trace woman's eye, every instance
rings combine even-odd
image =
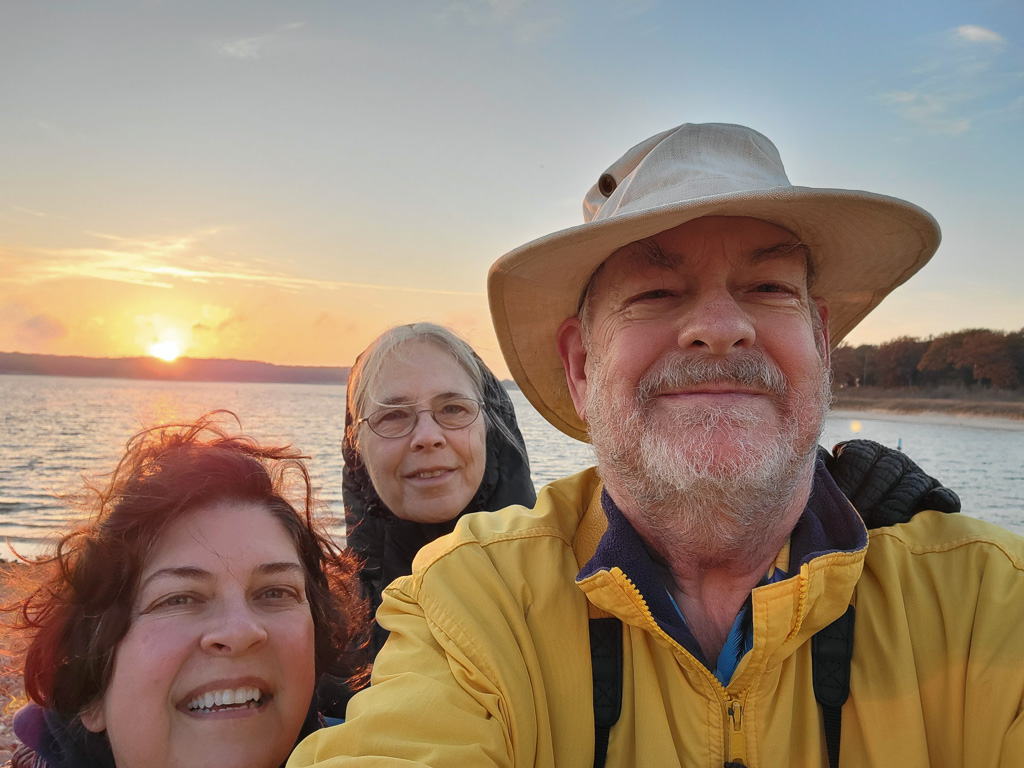
[[[300,593],[295,587],[279,586],[274,586],[263,590],[258,594],[261,599],[273,601],[294,600],[300,600]]]
[[[448,403],[441,407],[441,412],[446,415],[460,415],[466,413],[467,409],[465,406],[460,403]]]
[[[401,421],[410,418],[410,413],[408,409],[391,409],[380,413],[376,420],[379,423]]]
[[[173,609],[191,605],[198,602],[197,598],[193,595],[189,594],[174,594],[162,598],[152,603],[147,612],[158,611],[162,609]]]

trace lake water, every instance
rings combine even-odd
[[[69,510],[55,495],[79,489],[82,477],[112,470],[127,439],[144,426],[160,422],[190,420],[207,411],[220,408],[238,413],[246,432],[262,440],[292,443],[311,456],[310,467],[321,500],[334,518],[327,522],[339,536],[342,516],[341,481],[345,387],[337,385],[309,385],[164,382],[0,375],[0,534],[28,556],[43,551],[68,520]],[[965,512],[1024,534],[1024,424],[1006,421],[894,416],[840,412],[829,417],[822,443],[828,445],[854,437],[869,438],[896,448],[898,444],[924,468],[960,494]],[[548,425],[518,391],[511,394],[527,444],[536,487],[593,464],[591,447],[573,440]]]

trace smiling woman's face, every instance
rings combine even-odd
[[[397,438],[383,438],[371,431],[365,422],[360,427],[359,446],[375,489],[382,500],[397,517],[422,523],[436,523],[452,519],[466,507],[480,486],[486,464],[486,423],[482,413],[469,426],[458,429],[443,429],[425,410],[453,397],[481,399],[470,377],[449,352],[428,341],[411,341],[402,345],[396,354],[384,363],[375,380],[377,384],[370,393],[370,404],[367,416],[382,405],[415,405],[421,412],[410,434]]]
[[[315,681],[314,627],[305,591],[305,577],[295,546],[284,527],[260,504],[226,501],[190,512],[171,524],[156,543],[141,574],[129,630],[115,650],[113,675],[102,699],[81,718],[90,731],[106,731],[118,768],[165,766],[275,768],[287,758],[297,738],[312,698]]]

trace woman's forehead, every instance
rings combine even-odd
[[[470,376],[449,351],[429,342],[416,340],[408,342],[395,350],[382,364],[374,379],[370,394],[373,401],[380,404],[415,403],[439,398],[457,396],[476,397],[476,388]]]
[[[268,562],[298,562],[298,553],[296,545],[286,528],[264,504],[231,500],[225,500],[187,512],[175,520],[165,528],[148,553],[141,577],[159,570],[187,565],[210,570],[225,563],[246,561],[256,565]],[[247,531],[246,536],[237,536],[240,530]]]

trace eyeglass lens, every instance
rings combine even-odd
[[[430,413],[437,424],[446,429],[457,429],[465,427],[472,423],[479,415],[480,405],[476,401],[468,398],[453,398],[439,403],[428,409],[418,409],[412,406],[395,406],[383,408],[376,411],[367,418],[368,426],[381,437],[399,437],[409,434],[415,427],[420,413]]]

